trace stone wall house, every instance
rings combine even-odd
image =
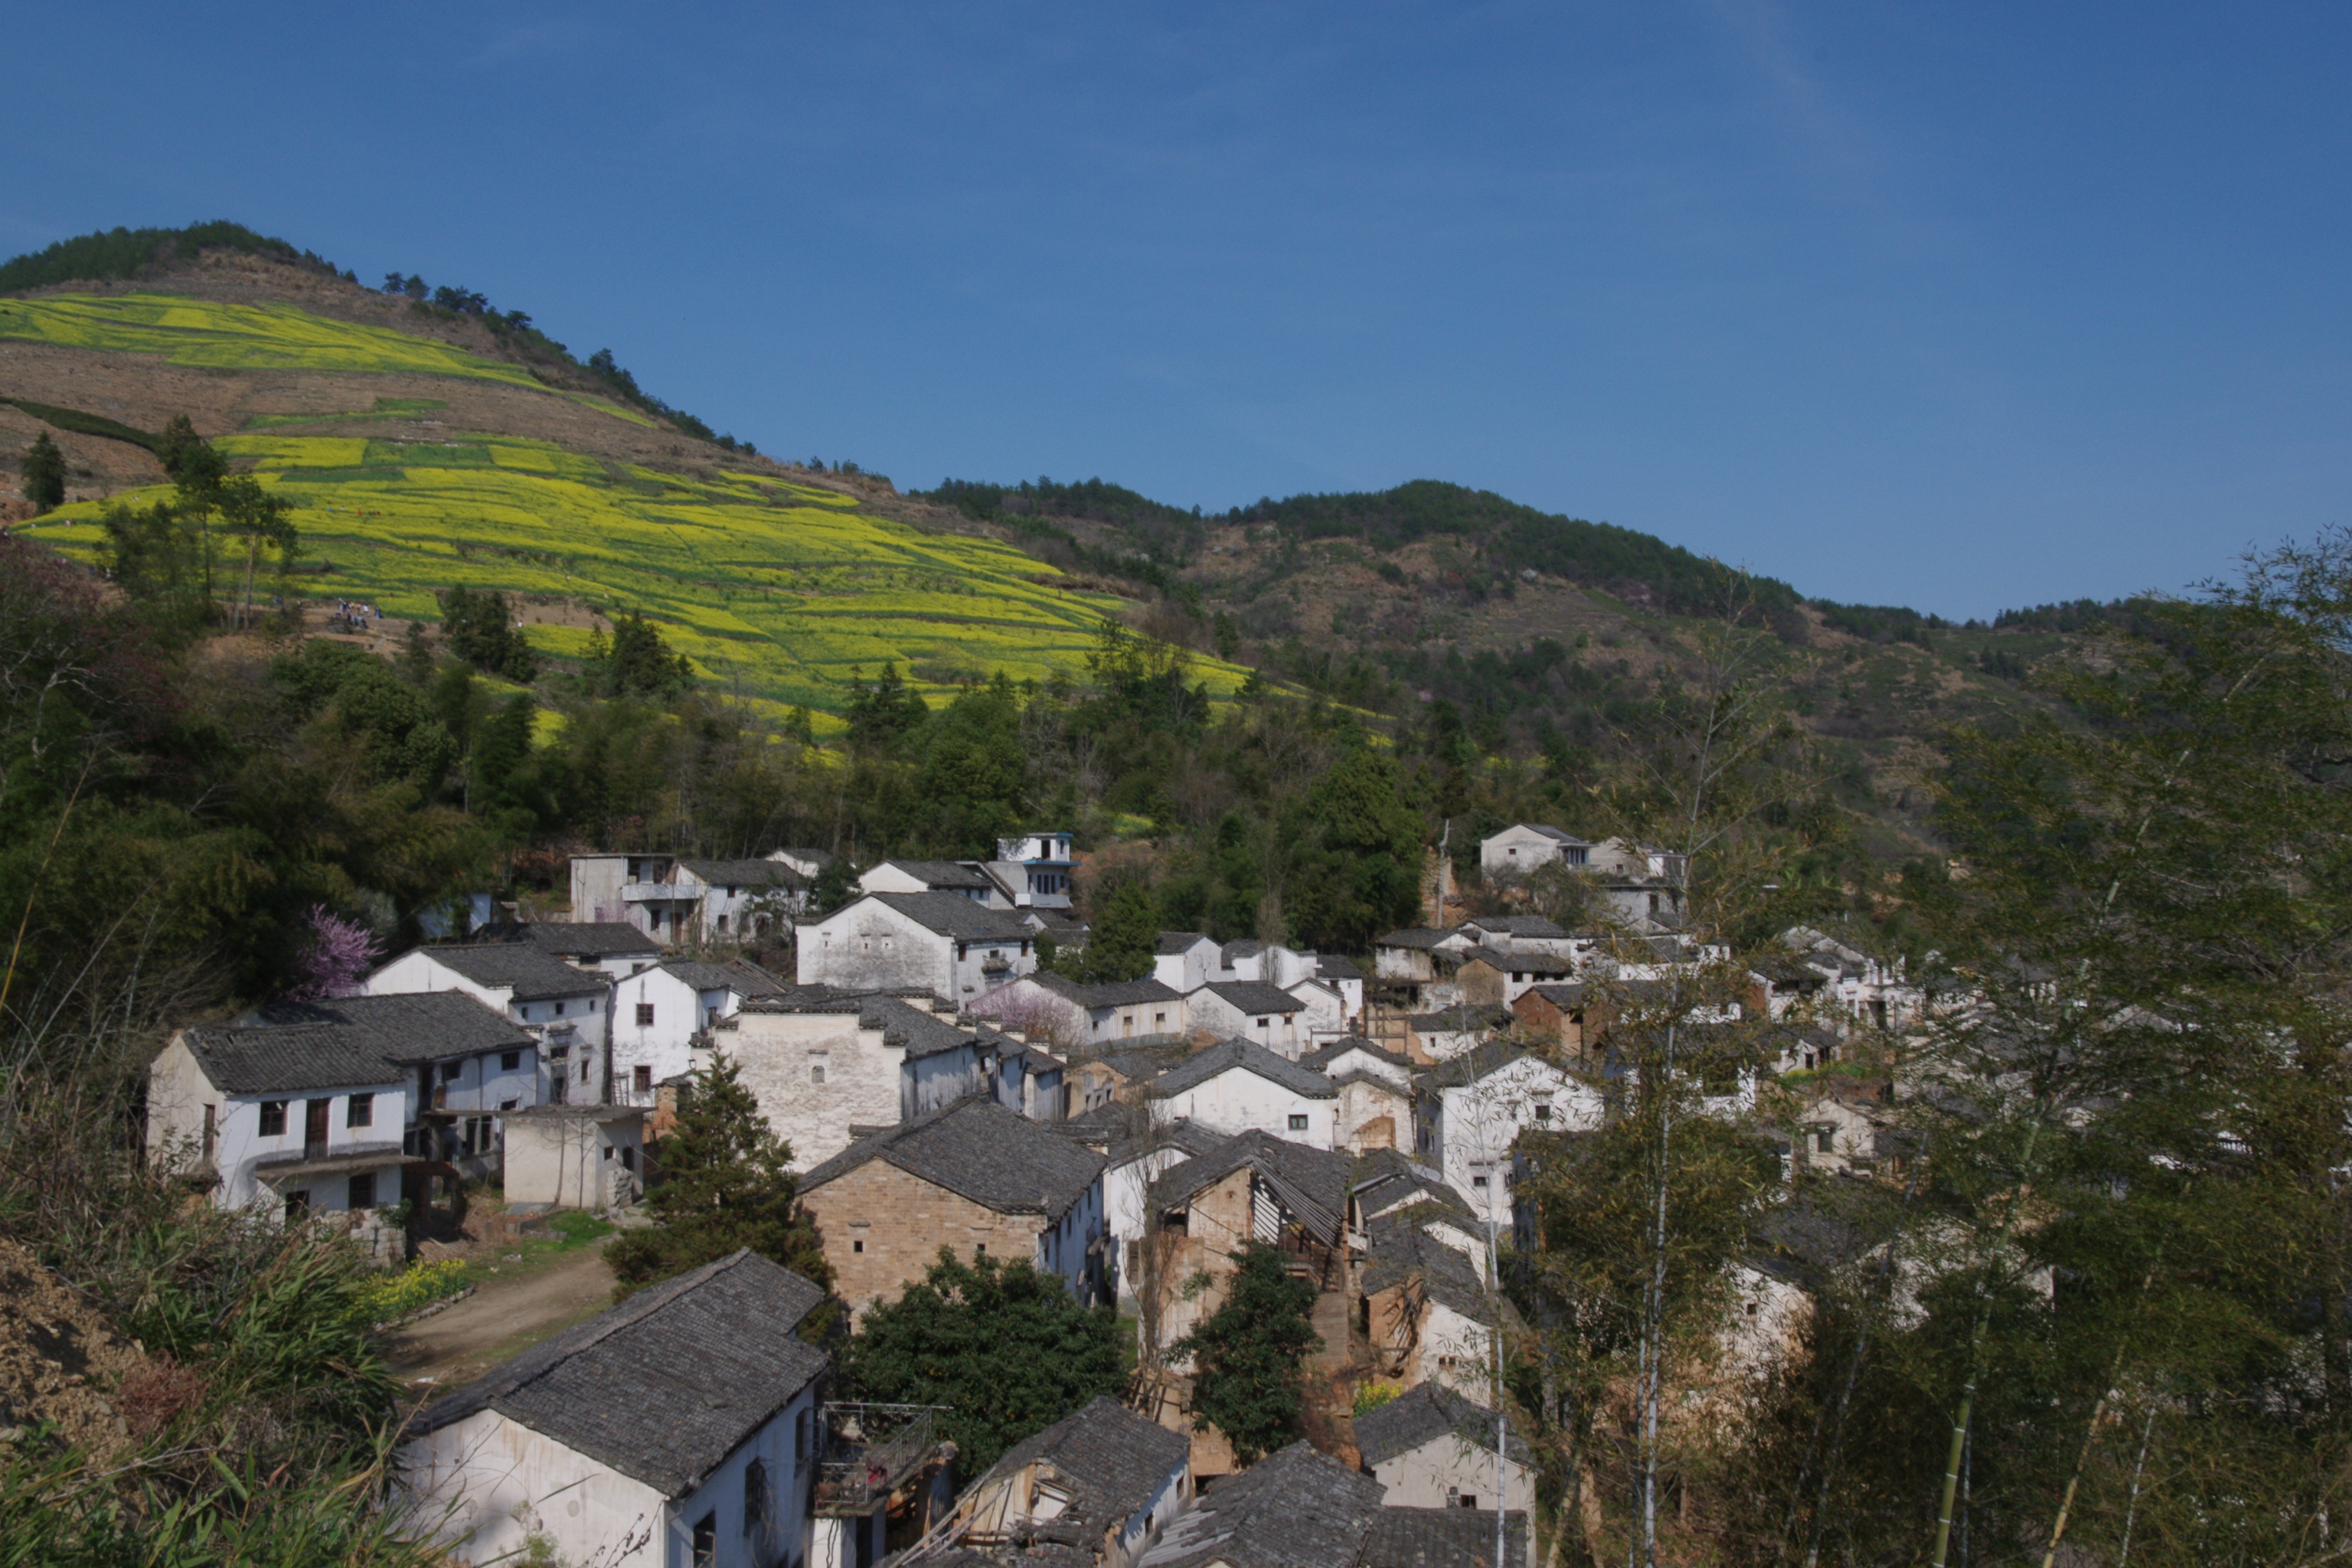
[[[791,1146],[796,1165],[804,1170],[829,1159],[866,1133],[909,1121],[994,1088],[994,1063],[979,1033],[933,1011],[929,997],[843,992],[831,987],[804,985],[778,995],[751,998],[713,1027],[712,1046],[730,1058],[771,1128]]]
[[[1107,1299],[1102,1155],[985,1098],[974,1097],[864,1139],[807,1172],[801,1181],[801,1202],[814,1222],[841,1297],[861,1314],[921,1279],[943,1247],[967,1263],[981,1256],[1025,1259],[1063,1280],[1082,1303]]]
[[[1167,1169],[1148,1189],[1142,1249],[1150,1258],[1137,1272],[1142,1311],[1161,1346],[1171,1345],[1215,1311],[1236,1268],[1235,1253],[1249,1240],[1273,1244],[1287,1254],[1293,1268],[1326,1291],[1346,1288],[1352,1224],[1351,1158],[1344,1153],[1307,1148],[1263,1131],[1249,1131]]]
[[[611,1005],[613,1102],[651,1109],[656,1104],[658,1084],[693,1069],[695,1042],[749,1000],[782,996],[793,987],[745,959],[737,958],[722,964],[674,959],[645,966],[614,983]]]
[[[422,946],[386,962],[363,981],[365,994],[373,996],[457,991],[501,1012],[538,1041],[542,1079],[531,1091],[519,1095],[517,1107],[540,1102],[602,1102],[608,1097],[605,1072],[612,982],[604,973],[579,969],[525,942],[496,944]]]
[[[1494,1508],[1497,1495],[1507,1510],[1532,1513],[1536,1506],[1536,1460],[1516,1420],[1500,1421],[1493,1409],[1434,1383],[1426,1382],[1354,1418],[1352,1426],[1363,1468],[1382,1485],[1385,1505],[1433,1508]]]
[[[1141,1095],[1169,1120],[1188,1120],[1233,1133],[1255,1130],[1318,1148],[1331,1149],[1337,1140],[1337,1090],[1326,1077],[1244,1039],[1228,1039],[1195,1053],[1148,1082]]]
[[[438,1399],[411,1422],[397,1457],[394,1506],[401,1519],[463,1562],[521,1561],[536,1552],[620,1568],[662,1568],[690,1563],[718,1568],[763,1568],[808,1561],[813,1535],[808,1502],[822,1436],[821,1385],[831,1359],[796,1331],[824,1293],[808,1280],[746,1250],[646,1289],[588,1322],[559,1333],[475,1383]]]
[[[1511,1005],[1512,1016],[1525,1036],[1561,1059],[1583,1062],[1586,1058],[1584,1021],[1586,991],[1580,983],[1533,984]]]
[[[1371,1223],[1366,1259],[1360,1274],[1360,1310],[1377,1376],[1409,1387],[1432,1380],[1461,1392],[1483,1394],[1492,1385],[1493,1319],[1498,1308],[1508,1315],[1508,1302],[1492,1300],[1473,1261],[1425,1228],[1425,1215],[1410,1207]]]
[[[646,1110],[617,1106],[544,1105],[519,1111],[504,1119],[504,1196],[509,1204],[592,1211],[627,1207],[638,1202],[645,1191],[644,1154]]]
[[[1072,1568],[1130,1568],[1193,1498],[1191,1444],[1186,1437],[1099,1395],[1080,1410],[1011,1447],[988,1471],[961,1492],[948,1519],[932,1531],[932,1539],[986,1555],[1000,1549],[1017,1553],[1047,1542],[1073,1553]],[[910,1557],[924,1560],[926,1543],[919,1543]]]
[[[1055,1128],[1104,1155],[1105,1224],[1121,1304],[1132,1302],[1140,1264],[1140,1244],[1149,1232],[1148,1193],[1150,1184],[1173,1166],[1223,1146],[1231,1135],[1186,1121],[1167,1121],[1154,1115],[1152,1108],[1144,1105],[1111,1103]]]
[[[1031,928],[1021,914],[987,908],[950,891],[868,894],[820,919],[801,923],[796,929],[796,978],[801,984],[825,984],[854,991],[921,989],[961,1006],[1036,968]]]

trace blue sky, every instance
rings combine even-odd
[[[773,453],[856,459],[910,488],[955,478],[1103,477],[1185,506],[1442,478],[1640,530],[1784,577],[1812,595],[1970,616],[2024,602],[2182,585],[2227,568],[2240,549],[2352,520],[2352,364],[2347,357],[2352,10],[2328,6],[1705,3],[1281,5],[545,5],[487,0],[464,7],[38,5],[11,13],[11,89],[0,99],[0,253],[99,227],[234,217],[377,279],[396,267],[524,309],[581,354],[608,344],[648,388]]]

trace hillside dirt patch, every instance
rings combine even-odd
[[[57,1439],[102,1460],[129,1444],[131,1435],[111,1394],[150,1370],[152,1365],[135,1342],[117,1334],[104,1314],[18,1243],[0,1238],[0,1453],[30,1428],[49,1426]]]
[[[406,1385],[426,1397],[466,1384],[561,1331],[590,1319],[610,1306],[614,1277],[601,1252],[609,1237],[583,1248],[556,1255],[537,1267],[484,1278],[472,1296],[394,1334],[384,1347],[385,1361]]]

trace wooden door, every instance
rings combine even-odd
[[[305,1158],[317,1158],[323,1155],[328,1140],[329,1114],[332,1102],[331,1099],[313,1099],[307,1101],[304,1140]]]

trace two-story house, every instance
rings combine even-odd
[[[147,1133],[151,1151],[191,1163],[198,1179],[209,1174],[214,1202],[232,1209],[260,1203],[290,1212],[324,1212],[394,1205],[403,1200],[402,1172],[412,1159],[436,1163],[494,1146],[497,1110],[485,1115],[477,1103],[485,1091],[509,1112],[536,1102],[536,1040],[468,995],[445,994],[276,1005],[247,1023],[181,1029],[150,1068]]]
[[[1298,997],[1262,980],[1237,980],[1208,983],[1183,997],[1191,1026],[1223,1037],[1242,1038],[1294,1060],[1313,1047],[1307,1005]]]
[[[1036,967],[1031,929],[1021,914],[989,908],[951,891],[869,893],[818,920],[802,922],[796,929],[796,980],[803,984],[825,984],[852,991],[921,989],[961,1006]]]
[[[1601,1126],[1605,1108],[1601,1093],[1543,1058],[1496,1040],[1418,1073],[1415,1079],[1415,1149],[1420,1158],[1439,1168],[1484,1220],[1507,1226],[1512,1215],[1508,1186],[1513,1144],[1522,1131],[1586,1131]]]
[[[687,944],[739,942],[778,930],[805,908],[810,879],[783,858],[717,859],[648,854],[593,854],[573,857],[571,863],[572,911],[575,919],[597,922],[618,921],[635,926],[670,948]]]
[[[651,1109],[656,1102],[657,1084],[693,1069],[692,1043],[722,1019],[733,1016],[746,1000],[783,995],[792,987],[747,960],[738,958],[721,964],[672,959],[638,970],[614,984],[611,1022],[613,1081],[610,1098],[615,1103]]]
[[[1066,831],[1045,830],[998,840],[996,859],[987,867],[992,875],[1011,892],[1015,908],[1066,910],[1072,907],[1074,861],[1071,835]]]
[[[365,994],[372,996],[457,991],[505,1015],[538,1041],[544,1081],[519,1098],[519,1103],[604,1102],[612,981],[604,974],[576,969],[526,942],[492,944],[419,947],[387,962],[364,980]]]

